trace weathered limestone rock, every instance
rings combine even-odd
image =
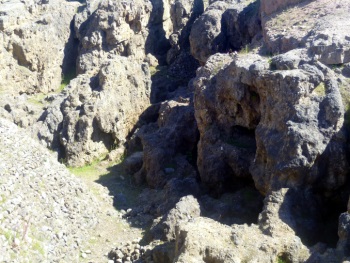
[[[99,70],[101,66],[108,58],[116,54],[121,56],[132,57],[138,63],[142,61],[145,57],[145,45],[148,35],[148,31],[147,26],[149,22],[152,6],[149,1],[135,1],[122,3],[118,2],[103,1],[99,4],[97,9],[84,23],[76,24],[76,29],[81,42],[81,46],[77,63],[77,69],[78,73],[88,73],[92,75],[96,74]]]
[[[27,1],[12,1],[0,3],[1,16],[0,21],[0,58],[2,62],[0,66],[0,77],[2,80],[0,84],[0,89],[9,90],[16,92],[34,93],[41,92],[46,93],[50,91],[57,90],[60,86],[62,79],[62,74],[66,74],[70,71],[74,70],[74,62],[66,58],[70,57],[74,58],[73,40],[70,36],[70,25],[74,15],[80,4],[77,2],[63,2],[58,0],[54,0],[47,2],[25,0]]]
[[[272,237],[262,234],[256,225],[246,226],[248,225],[235,225],[231,227],[220,224],[213,220],[201,217],[199,217],[180,224],[176,230],[176,243],[175,258],[174,262],[180,263],[191,262],[230,262],[234,263],[243,262],[276,262],[280,257],[289,262],[305,262],[309,255],[309,251],[301,242],[299,238],[287,232],[281,232],[281,236],[277,237]]]
[[[194,57],[202,63],[205,63],[208,57],[222,49],[223,48],[218,45],[222,45],[223,39],[223,35],[219,36],[221,32],[221,25],[222,15],[229,6],[224,2],[218,1],[208,7],[204,14],[199,17],[194,24],[191,31],[190,38],[191,52]]]
[[[66,160],[69,165],[81,165],[88,163],[101,156],[107,153],[115,147],[122,146],[141,114],[149,106],[150,86],[150,76],[147,64],[136,65],[133,60],[125,57],[113,56],[102,65],[97,79],[93,80],[92,84],[90,78],[85,75],[80,75],[70,83],[70,85],[66,88],[64,97],[59,96],[46,111],[43,117],[42,124],[39,130],[39,138],[44,138],[51,147],[56,148],[63,146]],[[59,139],[59,145],[57,145],[57,139]],[[54,121],[54,125],[50,124]]]
[[[171,33],[169,37],[169,42],[171,46],[167,53],[167,63],[172,64],[180,55],[182,53],[182,55],[187,54],[187,52],[182,52],[182,51],[189,49],[189,37],[191,30],[193,24],[196,19],[203,13],[204,9],[203,1],[176,0],[171,4],[170,11],[172,24],[172,28]]]
[[[181,222],[186,222],[189,220],[200,216],[200,207],[198,201],[192,196],[185,196],[180,199],[178,203],[176,203],[175,207],[169,211],[166,215],[164,215],[160,222],[151,230],[157,239],[160,239],[166,241],[175,241],[175,230],[178,224],[181,224]]]
[[[254,36],[260,32],[260,22],[258,18],[259,2],[253,1],[216,1],[209,6],[203,14],[197,19],[193,25],[190,36],[191,52],[194,57],[201,63],[204,64],[207,60],[209,56],[218,52],[227,52],[230,50],[239,50],[245,45],[249,44]]]
[[[144,156],[143,159],[143,165],[140,171],[135,174],[136,180],[140,183],[145,182],[152,187],[161,187],[172,178],[177,177],[183,178],[190,177],[195,177],[196,172],[191,164],[195,161],[195,156],[196,146],[198,139],[198,134],[197,127],[194,116],[194,109],[188,91],[183,92],[179,91],[180,95],[175,96],[173,100],[163,102],[160,106],[157,124],[151,124],[140,129],[135,135],[142,144]]]
[[[346,159],[346,141],[342,127],[344,110],[338,87],[331,72],[319,63],[314,65],[308,64],[299,65],[299,69],[270,71],[267,60],[257,55],[249,55],[237,56],[233,59],[228,55],[214,55],[202,69],[198,70],[195,82],[196,91],[195,96],[195,114],[201,136],[198,154],[198,167],[203,182],[210,185],[216,190],[220,189],[220,185],[226,185],[233,176],[244,177],[250,176],[243,167],[249,167],[257,188],[264,193],[272,189],[283,187],[301,186],[305,183],[332,191],[344,184],[348,167]],[[245,136],[252,131],[250,138],[239,137],[237,142],[237,129],[246,129]],[[230,143],[232,148],[239,153],[233,160],[227,150]],[[334,172],[331,163],[336,160],[338,169]],[[321,168],[327,164],[332,168],[328,169]],[[333,151],[337,146],[339,150]]]

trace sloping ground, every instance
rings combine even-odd
[[[80,255],[80,246],[88,236],[88,232],[97,222],[97,216],[99,209],[95,199],[81,182],[67,171],[64,165],[57,162],[50,152],[16,126],[5,120],[0,119],[0,262],[78,262]]]
[[[262,6],[262,25],[265,41],[271,54],[282,53],[296,48],[305,47],[309,48],[310,54],[315,56],[320,61],[325,64],[337,64],[350,62],[349,49],[350,44],[349,39],[348,28],[350,23],[348,17],[349,16],[350,4],[348,1],[340,1],[320,0],[316,1],[310,0],[305,1],[300,1],[296,5],[293,1],[281,2],[279,11],[270,14],[265,5]]]
[[[60,164],[52,154],[35,140],[30,138],[25,131],[6,120],[0,118],[0,262],[108,262],[107,255],[112,248],[140,240],[145,227],[132,227],[122,216],[127,210],[133,206],[140,192],[139,188],[133,186],[121,175],[122,171],[116,166],[110,168],[112,164],[108,162],[97,162],[81,168],[70,169],[76,176],[71,175],[64,165]]]

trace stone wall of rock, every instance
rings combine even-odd
[[[227,184],[232,176],[247,177],[251,173],[257,188],[264,193],[282,187],[296,187],[306,185],[314,185],[329,190],[336,189],[345,183],[348,166],[346,154],[346,142],[343,128],[344,109],[341,96],[335,78],[329,69],[317,63],[313,64],[301,63],[297,69],[285,70],[271,70],[267,59],[256,55],[231,56],[227,55],[215,55],[207,62],[206,66],[197,72],[195,100],[195,113],[200,133],[198,160],[199,171],[203,182]],[[337,173],[332,169],[321,169],[326,161],[329,165],[337,159]],[[238,133],[243,127],[246,131],[243,136]],[[338,147],[335,153],[333,147]],[[218,186],[212,186],[218,191]]]
[[[192,55],[201,63],[204,64],[210,55],[220,52],[231,52],[239,50],[250,43],[255,36],[260,33],[259,8],[259,1],[215,1],[206,9],[204,14],[197,19],[193,25],[190,36],[191,50]]]
[[[66,87],[64,95],[58,95],[42,116],[42,120],[35,125],[39,138],[45,141],[50,148],[64,151],[60,153],[65,157],[68,164],[78,166],[92,161],[123,145],[127,137],[134,127],[143,111],[148,107],[150,94],[150,74],[147,64],[136,64],[134,60],[116,55],[112,57],[103,64],[94,85],[90,83],[90,78],[86,75],[80,75]]]
[[[73,39],[70,37],[71,33],[71,25],[73,18],[80,4],[77,2],[63,2],[58,0],[46,1],[13,1],[9,2],[1,1],[0,6],[1,14],[0,23],[0,58],[2,62],[0,66],[0,77],[2,80],[0,84],[0,90],[12,90],[16,92],[34,93],[41,92],[46,93],[50,91],[57,90],[60,86],[62,79],[62,74],[66,74],[65,70],[74,65],[74,61],[69,60],[69,57],[74,57]]]

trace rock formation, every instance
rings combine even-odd
[[[139,196],[139,206],[124,213],[124,217],[134,224],[144,226],[149,223],[149,230],[142,242],[148,243],[148,250],[136,243],[118,247],[108,254],[114,262],[136,261],[160,263],[173,262],[341,262],[349,259],[349,213],[347,207],[350,191],[348,179],[349,169],[350,37],[348,33],[350,4],[346,1],[282,0],[236,0],[228,1],[150,0],[63,2],[52,0],[45,2],[0,2],[0,57],[4,62],[0,67],[0,77],[5,80],[0,87],[0,116],[28,129],[40,142],[58,153],[58,158],[70,166],[81,166],[102,158],[112,161],[126,159],[119,166],[123,168],[129,181],[147,189]],[[0,127],[13,127],[1,119]],[[63,77],[65,88],[57,92]],[[44,94],[41,100],[34,93]],[[13,157],[5,155],[6,163]]]
[[[35,93],[40,92],[47,93],[47,92],[59,89],[62,79],[62,75],[67,75],[74,68],[76,52],[76,47],[74,47],[74,40],[71,35],[71,23],[79,5],[77,2],[63,2],[58,0],[42,1],[29,1],[1,1],[0,6],[1,15],[0,22],[0,57],[2,62],[0,68],[0,76],[2,80],[0,86],[0,90],[10,90],[17,92]]]

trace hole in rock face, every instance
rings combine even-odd
[[[279,215],[282,221],[289,225],[301,239],[304,244],[308,246],[312,246],[319,242],[324,243],[331,247],[335,248],[338,240],[338,221],[340,214],[346,211],[347,201],[348,194],[344,194],[344,189],[331,194],[325,195],[324,193],[313,190],[298,190],[290,189],[287,193],[279,212]]]
[[[257,223],[259,214],[262,210],[264,197],[256,188],[249,170],[251,163],[254,159],[256,151],[255,131],[253,130],[238,126],[234,126],[226,130],[221,130],[221,135],[222,147],[220,147],[222,154],[220,158],[214,160],[210,165],[210,159],[206,160],[209,168],[214,167],[213,173],[209,173],[212,177],[215,172],[216,185],[212,185],[208,183],[210,190],[211,197],[203,200],[203,206],[206,216],[225,224],[232,225],[232,224]]]
[[[93,132],[91,135],[91,140],[95,142],[102,142],[108,151],[110,151],[117,146],[114,139],[112,134],[106,133],[105,132],[101,130],[96,119],[94,119],[93,122],[92,127],[93,125]]]
[[[226,192],[216,199],[210,196],[204,196],[201,200],[201,207],[203,216],[211,218],[220,222],[221,223],[229,225],[236,224],[256,224],[258,220],[258,217],[263,208],[263,201],[264,197],[260,193],[255,187],[252,179],[245,179],[239,178],[239,180],[235,180],[235,183],[231,190]]]

